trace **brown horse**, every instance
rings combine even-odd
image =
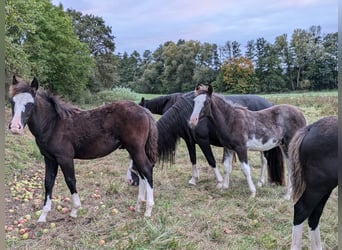
[[[223,146],[236,152],[241,163],[241,167],[246,177],[252,197],[255,197],[256,190],[251,177],[250,168],[247,155],[247,150],[260,151],[267,151],[280,145],[284,160],[288,161],[288,146],[292,137],[298,129],[306,125],[306,120],[302,112],[296,107],[289,105],[276,105],[269,108],[258,111],[251,111],[243,107],[235,105],[217,95],[213,95],[213,89],[210,84],[209,86],[197,86],[196,90],[196,96],[194,99],[194,106],[193,111],[190,117],[190,126],[195,127],[201,117],[208,117],[213,123],[218,137]],[[289,199],[291,195],[290,175],[288,170],[287,192],[284,198]],[[225,169],[225,174],[224,181],[229,180],[230,169]]]
[[[82,110],[63,101],[58,97],[43,91],[38,91],[38,82],[35,77],[30,85],[14,76],[10,91],[12,110],[12,119],[9,125],[10,131],[14,134],[21,134],[26,124],[34,136],[45,161],[45,193],[44,206],[38,222],[45,222],[47,214],[51,209],[51,200],[53,188],[59,165],[64,175],[65,181],[72,195],[72,208],[70,216],[77,217],[77,211],[81,204],[76,188],[76,182],[73,159],[93,159],[105,156],[119,148],[125,148],[129,153],[140,179],[138,199],[136,209],[140,210],[142,202],[146,200],[146,207],[145,216],[150,216],[154,204],[153,193],[153,167],[157,157],[157,143],[158,131],[154,120],[150,112],[133,102],[127,101],[119,101],[90,110]]]
[[[292,242],[291,249],[301,249],[303,223],[307,218],[310,229],[311,249],[322,249],[319,226],[319,221],[325,205],[332,191],[338,185],[338,169],[340,165],[338,159],[338,120],[336,115],[322,118],[314,123],[299,130],[293,138],[289,146],[289,156],[292,170],[293,198],[295,202],[294,209],[292,236]]]

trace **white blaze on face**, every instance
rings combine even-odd
[[[206,100],[206,95],[204,94],[200,94],[202,95],[198,95],[195,99],[194,97],[194,106],[193,111],[190,117],[190,125],[192,126],[196,126],[198,122],[200,113],[204,106],[204,104]]]
[[[34,101],[34,100],[31,94],[29,93],[22,93],[15,95],[12,99],[14,103],[13,109],[14,108],[13,112],[13,116],[12,120],[10,124],[10,129],[12,133],[18,134],[22,133],[23,129],[22,119],[21,115],[25,112],[25,108],[27,104],[32,103],[33,105]]]

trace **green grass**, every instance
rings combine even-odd
[[[140,249],[273,249],[290,249],[291,238],[293,205],[291,201],[284,201],[282,197],[285,191],[285,187],[269,185],[258,189],[255,199],[249,198],[249,188],[238,163],[235,163],[231,177],[231,184],[229,190],[217,190],[213,174],[202,153],[198,150],[198,166],[200,174],[200,182],[195,186],[188,186],[191,172],[191,165],[185,145],[182,140],[178,146],[174,165],[157,165],[154,170],[154,191],[155,205],[150,219],[144,218],[143,213],[133,212],[128,208],[135,205],[137,197],[137,188],[128,186],[124,181],[129,161],[127,152],[119,149],[107,157],[90,161],[75,160],[77,184],[82,204],[77,219],[72,219],[57,210],[57,206],[70,208],[71,204],[64,199],[70,195],[61,172],[59,171],[54,189],[53,207],[47,218],[47,223],[38,224],[36,212],[42,208],[44,169],[43,160],[28,129],[22,137],[5,133],[6,199],[6,213],[5,222],[6,228],[13,225],[15,229],[6,232],[6,245],[7,249]],[[317,95],[313,97],[304,95],[297,98],[270,96],[271,101],[284,102],[297,105],[303,110],[308,121],[312,122],[324,116],[326,111],[337,114],[337,97]],[[325,249],[337,249],[338,222],[337,217],[337,191],[335,189],[324,210],[320,225],[323,244]],[[249,156],[254,184],[260,173],[259,153],[251,152]],[[22,228],[28,228],[29,239],[23,240],[21,235],[15,230],[20,228],[14,224],[27,214],[33,218],[23,224]],[[222,174],[222,166],[221,162],[222,148],[213,147],[218,166]],[[303,232],[303,249],[309,249],[308,233],[306,228]],[[6,109],[6,124],[10,118],[10,112]],[[32,199],[25,199],[25,195],[31,195]],[[57,227],[50,228],[52,221]],[[99,240],[104,240],[104,245],[100,245]]]

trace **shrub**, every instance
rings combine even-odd
[[[102,104],[109,103],[114,101],[123,100],[129,100],[134,101],[136,98],[136,93],[131,91],[131,89],[123,87],[116,87],[111,90],[105,90],[101,91],[94,95],[93,102],[93,104]]]

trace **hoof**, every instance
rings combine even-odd
[[[287,194],[285,194],[283,198],[285,199],[283,200],[290,200],[291,199],[291,195]]]
[[[218,189],[222,189],[223,187],[222,183],[220,181],[218,184],[217,182],[216,188]]]
[[[253,198],[251,199],[255,198],[256,194],[256,192],[252,192],[250,195],[250,198]]]
[[[257,186],[260,187],[264,186],[264,183],[260,181],[258,181]]]
[[[195,186],[196,185],[196,181],[195,178],[191,178],[188,183],[191,185]]]

